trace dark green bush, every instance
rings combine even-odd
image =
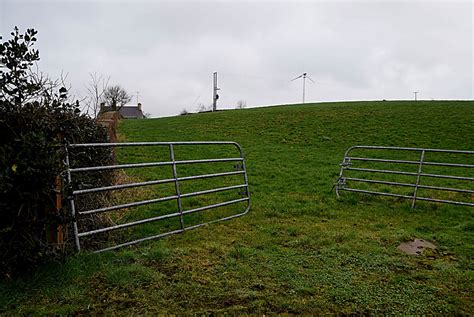
[[[35,41],[36,31],[29,29],[26,33],[21,35],[16,27],[9,42],[0,42],[0,278],[19,271],[26,271],[45,261],[61,256],[62,252],[47,244],[46,235],[48,228],[54,228],[61,224],[68,224],[71,220],[64,201],[62,209],[54,213],[55,186],[54,182],[56,175],[64,176],[64,140],[71,142],[107,142],[108,138],[106,130],[90,118],[80,113],[78,102],[67,101],[67,90],[56,83],[31,73],[31,67],[39,58],[39,52],[32,48]],[[99,165],[108,163],[113,159],[109,150],[94,150],[71,155],[71,162],[77,165]],[[103,173],[90,176],[76,181],[92,184],[109,184],[112,180],[112,175]]]

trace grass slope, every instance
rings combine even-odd
[[[127,121],[121,122],[120,133],[129,141],[208,140],[231,140],[239,142],[245,150],[252,198],[252,211],[244,217],[118,251],[98,255],[83,253],[60,264],[48,265],[33,275],[0,284],[0,313],[57,314],[66,313],[127,314],[170,312],[183,313],[226,312],[235,313],[381,313],[410,314],[455,313],[474,314],[473,263],[474,245],[472,208],[420,202],[415,210],[411,210],[409,202],[386,198],[368,197],[347,193],[338,201],[331,189],[338,175],[340,162],[347,147],[358,144],[463,149],[473,149],[474,102],[468,101],[433,102],[361,102],[310,104],[227,111],[158,119]],[[395,249],[399,243],[414,237],[430,240],[439,246],[439,250],[417,257],[401,254]],[[146,173],[133,175],[145,180],[154,176]]]

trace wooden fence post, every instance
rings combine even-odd
[[[62,208],[62,199],[63,181],[61,177],[60,176],[56,176],[55,181],[55,186],[56,196],[55,205],[56,213],[59,213]],[[64,236],[63,225],[59,224],[57,228],[56,235],[56,243],[62,250],[64,247]]]

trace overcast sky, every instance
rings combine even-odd
[[[41,50],[39,68],[55,79],[67,72],[74,96],[85,97],[90,72],[110,76],[110,84],[119,84],[136,97],[137,90],[145,112],[151,113],[153,117],[175,115],[184,110],[195,111],[199,103],[209,106],[212,102],[212,72],[217,71],[219,75],[220,98],[218,108],[235,108],[239,100],[245,101],[248,107],[276,104],[301,103],[303,82],[290,80],[306,71],[316,83],[306,82],[306,102],[352,100],[413,99],[413,91],[419,91],[418,99],[472,99],[474,95],[473,72],[473,3],[469,1],[317,1],[308,2],[178,1],[18,1],[0,0],[0,32],[5,40],[16,24],[22,30],[33,27],[39,31],[37,47]]]

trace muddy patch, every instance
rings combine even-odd
[[[437,248],[434,244],[428,241],[421,239],[414,239],[413,241],[403,242],[396,248],[400,251],[410,255],[420,255],[427,249],[433,249],[433,250]]]

